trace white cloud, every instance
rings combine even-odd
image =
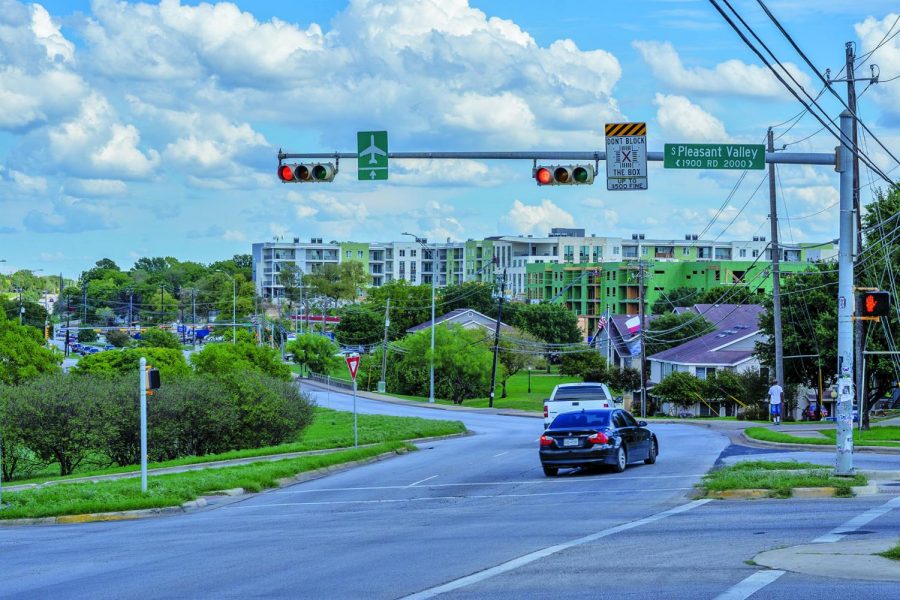
[[[18,189],[27,193],[42,193],[47,191],[47,182],[46,178],[38,176],[30,176],[24,173],[10,169],[9,175],[12,180]]]
[[[39,4],[32,4],[32,16],[31,29],[37,41],[46,49],[47,57],[52,61],[58,58],[64,61],[71,61],[74,57],[74,45],[62,35],[58,26],[53,23],[47,10]]]
[[[243,232],[237,230],[231,229],[226,229],[222,235],[222,239],[229,241],[246,241],[247,237]]]
[[[52,201],[49,211],[33,210],[24,217],[24,224],[26,228],[35,233],[77,233],[96,230],[110,229],[117,225],[111,213],[111,207],[102,203],[95,203],[68,196],[63,196]]]
[[[506,227],[511,229],[517,234],[525,234],[529,233],[543,235],[553,227],[575,227],[575,220],[572,215],[549,200],[544,198],[539,205],[527,205],[518,200],[514,200],[513,204],[509,211],[500,221],[501,230]]]
[[[431,186],[445,184],[457,186],[471,185],[476,186],[491,186],[496,185],[500,182],[499,178],[492,177],[492,169],[484,162],[472,160],[444,159],[440,160],[417,160],[391,161],[390,181],[395,185]]]
[[[876,62],[881,72],[886,76],[891,77],[900,74],[900,36],[889,37],[896,31],[894,28],[899,14],[892,12],[880,20],[870,16],[861,23],[856,24],[855,29],[861,41],[860,54],[871,51],[878,47],[877,53],[869,60]],[[900,86],[895,82],[872,86],[871,93],[893,126],[900,126]]]
[[[76,196],[87,197],[122,196],[127,192],[127,186],[124,181],[109,179],[83,179],[71,178],[66,184],[66,190]]]
[[[712,69],[700,67],[686,68],[677,52],[669,42],[646,41],[637,40],[631,43],[650,67],[655,77],[675,89],[681,91],[716,95],[723,94],[728,95],[784,99],[793,98],[790,94],[765,66],[752,65],[733,59],[719,63]],[[791,63],[783,63],[796,80],[809,90],[810,78]]]
[[[730,139],[722,122],[683,96],[661,94],[657,92],[654,102],[658,107],[657,114],[657,120],[663,130],[671,139],[686,142],[726,142]]]

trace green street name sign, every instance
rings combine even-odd
[[[765,146],[753,144],[664,144],[664,169],[718,169],[761,170],[765,168]]]
[[[388,136],[387,131],[366,131],[357,133],[358,141],[358,180],[388,180]]]

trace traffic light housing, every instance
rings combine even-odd
[[[329,162],[327,163],[310,163],[280,164],[278,168],[278,175],[280,180],[285,183],[310,183],[329,182],[333,181],[337,173],[337,168],[335,164]]]
[[[863,317],[872,318],[889,316],[891,298],[889,292],[881,291],[871,291],[859,294],[856,308],[858,317]]]
[[[593,183],[596,173],[593,165],[589,164],[577,164],[573,165],[551,165],[535,166],[533,170],[533,177],[539,186],[550,185],[588,185]]]
[[[158,369],[150,367],[147,367],[146,372],[146,388],[151,391],[159,389],[161,384],[160,373]]]

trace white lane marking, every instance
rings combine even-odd
[[[894,508],[900,506],[900,497],[896,497],[881,506],[875,507],[857,516],[852,518],[842,525],[837,527],[830,532],[819,537],[813,540],[812,543],[832,543],[838,541],[848,534],[856,530],[860,527],[889,512]]]
[[[503,452],[493,455],[493,457],[497,457],[502,456],[509,453],[509,451],[504,451],[506,452]]]
[[[752,595],[759,590],[777,580],[786,571],[776,570],[762,570],[755,573],[733,586],[717,597],[713,600],[744,600]]]
[[[226,507],[230,509],[262,509],[270,507],[289,506],[365,504],[392,503],[456,499],[484,499],[507,498],[520,498],[575,495],[582,494],[612,494],[646,492],[662,492],[685,491],[695,489],[691,487],[678,487],[676,488],[653,488],[610,490],[580,490],[576,491],[517,494],[469,495],[458,495],[404,498],[396,499],[348,500],[296,502],[272,503],[267,504],[251,505],[236,504]]]
[[[587,477],[562,477],[550,479],[543,479],[516,481],[482,482],[436,483],[418,487],[429,488],[461,487],[474,486],[528,485],[543,484],[558,484],[575,483],[579,484],[600,483],[608,483],[612,481],[628,481],[642,479],[679,479],[702,476],[703,475],[685,475],[638,476],[630,477],[615,477],[610,479]],[[389,486],[372,486],[302,489],[285,489],[268,491],[267,494],[297,494],[344,491],[357,491],[403,489],[409,487],[408,485],[393,485]]]
[[[624,531],[648,524],[664,518],[691,510],[712,500],[705,499],[695,501],[634,521],[606,529],[587,536],[545,548],[492,567],[487,569],[405,597],[400,600],[421,600],[478,583],[493,577],[513,570],[560,552]]]
[[[422,483],[426,481],[428,481],[437,477],[437,475],[435,475],[423,479],[408,485],[408,486],[405,487],[413,487],[420,483]]]

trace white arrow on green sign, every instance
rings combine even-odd
[[[671,169],[716,169],[761,170],[765,168],[765,146],[754,144],[664,144],[664,168]]]
[[[388,180],[388,138],[387,131],[366,131],[357,133],[358,143],[358,180]]]

